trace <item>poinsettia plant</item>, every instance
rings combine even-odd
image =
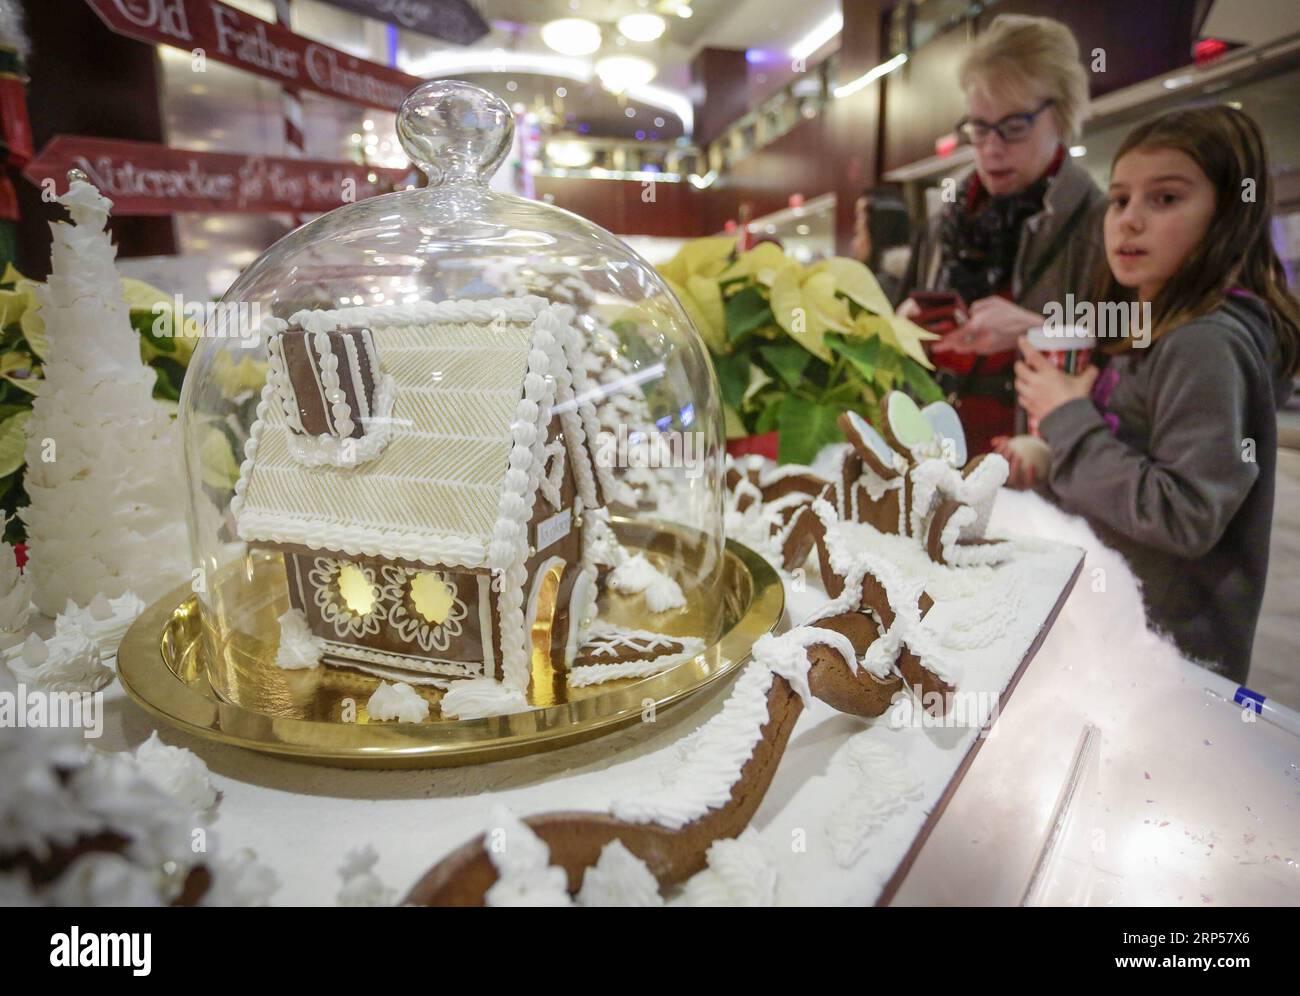
[[[896,314],[869,268],[854,260],[835,256],[807,267],[790,258],[774,243],[762,243],[740,254],[731,237],[711,237],[688,242],[660,271],[706,342],[718,376],[729,439],[778,431],[780,463],[810,463],[822,446],[843,439],[836,420],[847,409],[878,423],[880,399],[890,390],[904,390],[923,405],[944,397],[928,371],[934,369],[920,344],[934,335]]]

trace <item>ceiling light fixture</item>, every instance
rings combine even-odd
[[[594,153],[591,147],[585,143],[569,140],[548,142],[545,147],[547,156],[550,162],[557,166],[565,168],[581,168],[589,165],[594,160]]]
[[[656,14],[650,13],[636,13],[626,15],[617,22],[618,31],[626,38],[635,42],[651,42],[659,38],[666,29],[666,23],[663,18]]]
[[[529,74],[563,78],[582,83],[592,82],[592,68],[589,60],[542,53],[445,49],[429,53],[417,58],[399,57],[398,67],[407,73],[427,79],[454,77],[462,74],[499,73]],[[655,85],[632,86],[625,94],[629,99],[668,111],[679,119],[686,136],[693,132],[693,108],[690,100],[680,93]]]
[[[597,61],[594,66],[594,71],[606,89],[617,94],[626,93],[629,89],[647,84],[657,75],[657,67],[649,60],[636,56],[619,55],[606,57]]]
[[[835,88],[833,94],[836,99],[846,97],[863,89],[875,81],[899,68],[908,61],[908,55],[904,52],[894,57],[868,71],[868,72],[844,85]]]
[[[602,39],[599,27],[593,22],[580,18],[563,18],[546,23],[541,30],[542,41],[551,49],[563,55],[572,56],[590,55],[600,48]]]
[[[841,32],[843,25],[843,15],[841,11],[837,11],[813,28],[808,34],[792,45],[789,51],[790,56],[796,59],[806,59]]]
[[[529,73],[556,76],[586,83],[591,77],[590,60],[540,53],[446,49],[432,52],[415,59],[399,60],[399,68],[410,74],[428,79],[446,77],[464,73]]]

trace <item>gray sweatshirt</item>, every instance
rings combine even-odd
[[[1112,359],[1091,399],[1075,399],[1040,421],[1039,430],[1053,452],[1048,487],[1066,509],[1086,517],[1102,540],[1123,554],[1141,583],[1149,621],[1170,636],[1185,655],[1241,683],[1246,679],[1267,570],[1274,495],[1277,436],[1276,411],[1290,393],[1289,381],[1277,373],[1271,360],[1274,338],[1267,310],[1258,299],[1233,296],[1218,310],[1165,334],[1146,350],[1133,350]]]

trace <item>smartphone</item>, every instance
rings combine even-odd
[[[913,318],[914,322],[929,331],[940,334],[945,334],[952,331],[965,321],[969,311],[959,293],[952,291],[917,291],[908,296],[920,307],[920,313]]]

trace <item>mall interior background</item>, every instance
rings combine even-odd
[[[515,110],[520,135],[500,183],[583,215],[621,236],[652,262],[668,258],[684,240],[748,226],[753,237],[773,236],[801,260],[850,251],[856,197],[879,183],[896,183],[916,222],[937,207],[937,185],[969,160],[969,147],[956,146],[953,125],[963,112],[954,70],[971,36],[1000,12],[1057,17],[1073,29],[1083,53],[1104,53],[1105,72],[1092,72],[1092,107],[1082,136],[1070,151],[1104,187],[1112,153],[1125,131],[1140,118],[1189,102],[1215,100],[1241,106],[1259,121],[1269,140],[1277,197],[1274,239],[1294,281],[1300,268],[1300,4],[1270,0],[1007,0],[982,4],[961,0],[473,0],[489,32],[470,46],[453,45],[315,0],[293,0],[286,7],[294,33],[417,76],[465,78],[498,92]],[[28,99],[36,150],[58,133],[160,143],[177,149],[287,155],[281,88],[276,82],[214,62],[194,74],[189,53],[114,35],[83,0],[27,0],[27,28],[33,42]],[[297,222],[291,215],[182,213],[167,217],[124,217],[113,220],[123,271],[188,296],[218,296],[244,267]],[[1300,410],[1283,411],[1273,563],[1253,661],[1252,685],[1300,707],[1300,639],[1292,615],[1300,599]],[[304,92],[301,96],[306,158],[404,167],[390,115]],[[42,202],[37,187],[18,181],[20,268],[37,279],[46,276],[53,205]],[[600,49],[582,56],[558,52],[543,30],[549,22],[577,16],[605,26]],[[632,54],[653,70],[651,79],[614,81],[592,73],[593,59]],[[614,28],[626,14],[660,14],[663,34],[641,41]],[[277,4],[269,0],[224,0],[230,6],[274,22]],[[887,74],[861,82],[903,54],[907,60]]]

